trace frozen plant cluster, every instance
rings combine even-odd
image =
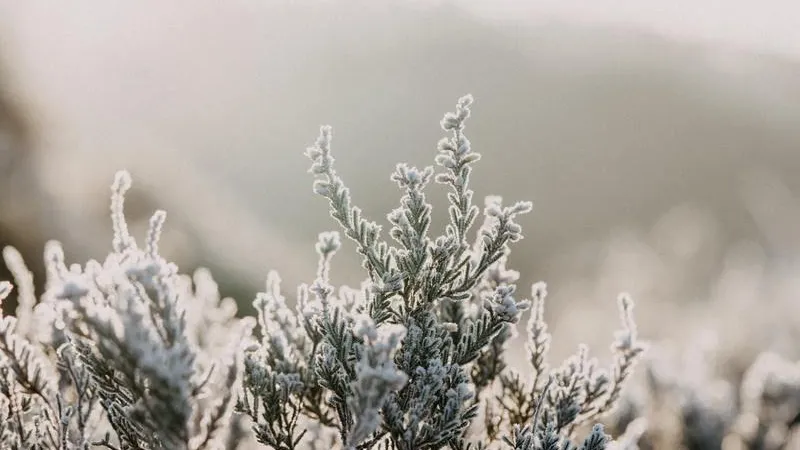
[[[294,302],[286,301],[277,272],[268,273],[265,290],[254,299],[256,318],[239,318],[233,299],[222,299],[207,270],[187,277],[159,254],[158,241],[167,216],[161,210],[153,215],[143,247],[129,233],[123,212],[124,197],[131,184],[127,172],[118,173],[112,186],[111,213],[114,235],[111,252],[105,260],[69,265],[60,244],[51,241],[45,249],[47,276],[45,292],[37,299],[29,272],[13,248],[3,254],[15,275],[20,305],[15,315],[0,319],[0,447],[12,449],[151,449],[318,448],[415,450],[509,448],[524,450],[595,450],[627,448],[624,439],[615,441],[598,421],[614,410],[645,346],[638,338],[629,296],[618,297],[621,325],[612,346],[614,360],[604,369],[584,345],[565,362],[551,366],[547,359],[551,338],[543,317],[547,287],[535,283],[530,301],[516,297],[518,273],[505,267],[511,245],[524,237],[516,218],[532,209],[527,201],[504,205],[500,197],[487,197],[475,238],[469,238],[482,210],[474,203],[469,181],[473,165],[479,160],[464,132],[473,98],[466,95],[440,123],[447,136],[438,143],[437,169],[398,165],[391,178],[402,192],[398,207],[388,215],[390,241],[381,236],[381,225],[364,217],[334,168],[331,127],[323,127],[315,144],[306,151],[315,179],[312,190],[328,201],[331,215],[362,257],[366,279],[359,288],[331,286],[331,260],[342,244],[339,232],[320,233],[316,249],[320,259],[312,282],[298,286]],[[524,311],[530,309],[527,374],[509,368],[504,354]],[[432,181],[447,188],[449,221],[440,236],[431,235],[431,206],[424,191]],[[2,283],[0,299],[11,293],[11,283]]]
[[[714,355],[704,354],[704,362],[696,361],[691,368],[684,364],[665,364],[664,358],[653,358],[643,364],[647,381],[622,399],[621,406],[610,422],[612,429],[631,430],[627,435],[632,440],[623,448],[700,450],[707,449],[738,450],[792,450],[800,448],[800,363],[790,361],[775,353],[767,351],[760,354],[752,363],[739,382],[714,374]],[[683,373],[676,373],[675,369],[681,366],[685,368]],[[694,374],[686,373],[686,369],[698,372]]]
[[[48,274],[46,291],[38,302],[34,295],[31,276],[17,252],[7,247],[3,254],[19,285],[19,306],[15,317],[2,317],[0,324],[0,393],[0,445],[10,449],[82,449],[96,447],[128,449],[168,449],[213,448],[228,438],[243,362],[242,345],[250,332],[252,319],[237,319],[232,301],[220,301],[213,280],[203,271],[196,272],[194,283],[158,254],[158,239],[166,216],[162,210],[153,215],[144,248],[140,248],[127,229],[123,213],[124,194],[130,188],[130,176],[121,171],[112,186],[111,214],[114,232],[112,251],[104,261],[67,265],[61,245],[51,241],[44,250]],[[10,284],[2,285],[0,299],[10,292]]]

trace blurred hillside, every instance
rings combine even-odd
[[[0,23],[9,75],[3,89],[24,100],[37,131],[35,162],[53,219],[42,220],[50,236],[64,241],[73,260],[102,256],[109,245],[108,187],[116,169],[126,167],[135,175],[131,214],[143,225],[153,207],[167,208],[169,215],[164,247],[185,268],[208,265],[241,300],[249,300],[270,269],[278,269],[290,285],[314,276],[313,242],[318,232],[336,228],[323,200],[314,196],[303,150],[313,142],[320,124],[333,124],[337,168],[368,215],[381,221],[400,196],[388,177],[397,161],[420,166],[432,164],[441,116],[465,92],[477,98],[467,134],[483,157],[472,178],[478,201],[488,194],[534,201],[535,213],[523,219],[527,238],[515,247],[511,263],[523,273],[522,287],[541,279],[549,281],[554,313],[574,304],[587,305],[584,316],[600,311],[613,318],[616,291],[631,290],[646,311],[714,296],[714,285],[741,240],[755,250],[759,264],[788,266],[798,249],[793,192],[800,192],[800,62],[787,57],[732,49],[698,42],[676,41],[633,28],[589,26],[552,21],[536,23],[486,21],[450,4],[423,5],[394,2],[221,2],[202,0],[187,5],[149,1],[64,5],[6,2]],[[358,261],[350,251],[337,256],[334,281],[358,282]],[[643,330],[665,318],[655,313],[640,324]],[[440,204],[444,197],[435,186],[433,197]],[[440,226],[446,210],[436,208]],[[45,201],[35,193],[30,202]]]

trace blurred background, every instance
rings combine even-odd
[[[161,249],[187,273],[202,265],[211,268],[226,295],[233,295],[245,310],[272,268],[280,271],[291,299],[295,284],[313,279],[316,261],[313,246],[319,232],[336,229],[325,201],[312,193],[305,148],[313,143],[321,123],[334,125],[333,151],[339,173],[366,214],[382,223],[401,195],[388,177],[397,162],[432,166],[442,117],[465,92],[477,98],[466,132],[482,157],[472,176],[477,203],[490,194],[534,202],[534,213],[520,220],[527,237],[513,248],[510,266],[521,271],[520,297],[528,297],[531,282],[546,280],[550,294],[547,313],[558,353],[573,352],[578,342],[587,341],[603,356],[617,323],[616,294],[626,290],[635,297],[641,335],[675,344],[705,342],[717,348],[726,364],[749,364],[756,349],[772,348],[798,358],[800,294],[800,126],[800,4],[789,1],[688,1],[466,0],[460,1],[274,0],[78,1],[0,0],[0,244],[18,247],[41,283],[43,243],[50,238],[62,241],[71,262],[104,257],[110,248],[109,189],[115,171],[126,167],[135,178],[126,211],[140,237],[154,208],[167,209],[168,221]],[[335,257],[333,281],[355,285],[363,277],[352,245]],[[444,190],[432,185],[429,195],[441,207]],[[447,210],[437,207],[435,227],[441,231]]]

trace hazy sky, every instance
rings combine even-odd
[[[675,39],[704,40],[719,44],[726,44],[747,49],[787,55],[800,56],[800,1],[787,0],[595,0],[467,0],[472,9],[487,17],[504,18],[523,18],[531,20],[544,20],[548,17],[558,20],[603,25],[627,25],[663,34]],[[422,2],[439,0],[416,0]]]
[[[455,0],[457,4],[468,7],[486,17],[507,19],[512,18],[539,21],[551,19],[602,25],[627,25],[664,34],[677,39],[708,40],[718,44],[725,43],[754,50],[800,56],[800,2],[792,0],[556,0]],[[53,8],[60,8],[62,13],[67,6],[44,0],[0,0],[0,9],[9,21],[32,19]],[[89,13],[93,8],[81,8],[105,3],[97,0],[79,0],[69,3],[68,7],[74,13],[82,11]],[[246,8],[263,0],[230,0],[225,7],[233,7],[236,3]],[[172,2],[172,6],[183,5],[188,8],[196,7],[196,3],[181,0]],[[444,0],[404,0],[422,4],[442,3]],[[150,6],[164,7],[158,2]],[[382,1],[401,1],[397,0],[377,0]]]

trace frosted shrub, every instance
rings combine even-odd
[[[620,295],[621,328],[612,347],[615,357],[609,369],[601,369],[584,345],[571,359],[551,368],[547,360],[550,338],[543,317],[547,289],[543,283],[534,284],[531,301],[516,298],[518,273],[505,268],[511,245],[523,238],[517,218],[532,209],[528,201],[504,205],[500,197],[487,197],[475,239],[469,237],[481,211],[474,203],[469,174],[481,155],[473,151],[464,131],[473,98],[466,96],[440,123],[448,135],[438,143],[437,170],[399,164],[391,177],[402,193],[398,207],[388,215],[390,241],[381,237],[381,226],[365,218],[334,168],[331,128],[323,127],[315,145],[308,149],[314,192],[328,201],[331,215],[362,256],[366,279],[358,289],[330,285],[331,261],[341,245],[339,232],[321,233],[316,248],[320,260],[312,283],[299,286],[293,303],[285,299],[277,273],[268,273],[265,290],[254,299],[256,318],[237,318],[234,301],[221,298],[208,272],[200,269],[191,279],[159,255],[158,240],[167,215],[160,211],[153,215],[143,247],[129,234],[123,212],[124,194],[131,187],[128,173],[119,172],[112,186],[111,213],[114,236],[110,255],[103,261],[68,265],[59,243],[52,242],[46,247],[47,287],[40,299],[35,298],[29,273],[13,248],[3,254],[15,273],[20,301],[15,317],[0,317],[0,441],[2,448],[83,449],[218,449],[259,445],[284,450],[300,448],[391,449],[396,450],[510,448],[525,450],[601,450],[613,443],[597,420],[614,409],[633,367],[643,351],[632,316],[633,303],[627,295]],[[524,310],[528,310],[530,373],[526,376],[508,368],[503,355]],[[431,234],[431,208],[424,191],[432,181],[447,188],[449,222],[441,235]],[[0,299],[8,295],[12,285],[2,283]]]
[[[112,188],[112,223],[115,231],[112,251],[103,263],[92,260],[83,265],[67,266],[60,244],[51,241],[45,251],[48,274],[47,290],[34,310],[35,299],[21,299],[17,317],[2,318],[2,381],[4,425],[2,436],[4,448],[87,448],[101,445],[110,448],[175,449],[202,448],[226,439],[241,372],[241,343],[252,327],[251,319],[235,319],[235,310],[213,298],[196,298],[189,280],[158,254],[158,238],[166,215],[160,211],[153,215],[145,247],[140,249],[127,229],[122,210],[125,191],[131,186],[128,174],[119,172]],[[30,281],[25,266],[7,250],[6,260],[20,280]],[[208,331],[214,331],[211,339],[199,339]],[[30,296],[31,286],[20,290]]]

